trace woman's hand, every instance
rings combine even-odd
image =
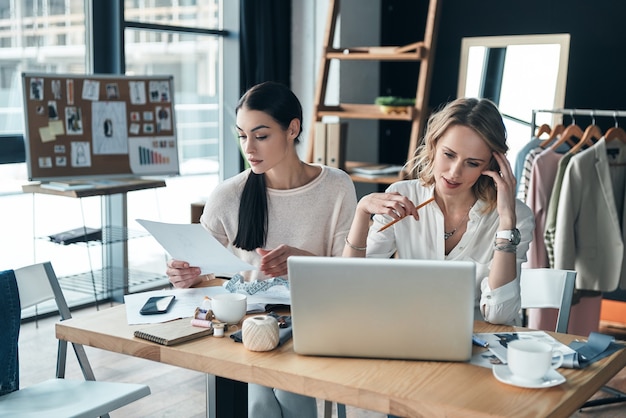
[[[497,209],[500,219],[499,229],[512,229],[516,227],[515,197],[516,189],[516,179],[514,175],[509,162],[505,155],[501,153],[494,152],[493,155],[497,162],[500,168],[500,172],[492,171],[484,171],[483,174],[492,178],[495,184],[497,191]]]
[[[263,257],[259,268],[263,273],[265,275],[269,277],[287,277],[288,272],[287,263],[287,257],[294,255],[301,255],[312,256],[313,254],[303,250],[285,245],[280,245],[273,250],[257,249],[256,252]]]
[[[378,214],[388,215],[394,219],[404,218],[406,216],[412,216],[419,221],[419,216],[415,205],[406,197],[396,192],[388,193],[374,193],[364,196],[359,202],[357,206],[357,214],[366,215],[369,221],[369,215]]]
[[[200,283],[202,281],[201,270],[199,267],[191,267],[188,262],[177,260],[168,260],[166,273],[173,286],[179,288],[189,288]]]

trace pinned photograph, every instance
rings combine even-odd
[[[52,120],[58,120],[59,118],[57,106],[57,102],[55,101],[48,101],[48,118]]]
[[[29,96],[31,100],[43,100],[43,92],[44,82],[43,78],[31,78],[30,81],[30,90],[29,88],[30,93]]]
[[[67,80],[66,83],[66,87],[67,105],[73,105],[74,103],[74,80]]]
[[[171,113],[169,107],[162,107],[158,106],[156,107],[157,123],[157,132],[166,131],[171,131],[172,129]]]
[[[52,158],[49,156],[45,156],[43,157],[39,157],[38,160],[38,164],[40,168],[51,168],[52,166]]]
[[[152,111],[144,111],[143,114],[143,119],[146,121],[153,121],[154,119],[154,115]]]
[[[76,141],[71,143],[71,167],[87,167],[91,166],[91,157],[90,146],[89,142],[83,141]]]
[[[82,120],[81,109],[76,107],[65,107],[65,114],[66,130],[69,135],[83,135],[83,124]]]
[[[119,91],[117,83],[111,83],[106,85],[107,100],[108,99],[119,99]]]
[[[154,124],[148,123],[144,123],[143,126],[143,132],[147,134],[155,133],[154,132]]]
[[[51,83],[51,87],[53,98],[56,100],[61,100],[61,81],[59,80],[52,80]]]
[[[141,112],[134,111],[132,112],[130,112],[130,120],[134,122],[139,121],[141,120],[140,113]]]
[[[146,104],[146,89],[144,81],[129,81],[129,90],[130,100],[132,104],[137,105],[141,105]]]
[[[54,145],[54,153],[57,154],[65,154],[66,150],[66,149],[65,145],[60,144],[58,145]]]
[[[168,81],[159,81],[155,80],[149,82],[150,98],[150,102],[170,102],[170,85]]]
[[[138,135],[140,132],[140,124],[138,123],[131,123],[129,129],[129,133],[132,135]]]
[[[83,100],[88,100],[95,101],[99,100],[99,94],[100,82],[95,80],[84,80],[83,85],[82,95],[81,96]]]
[[[63,167],[67,166],[67,157],[65,156],[56,156],[55,159],[55,165],[58,166]]]

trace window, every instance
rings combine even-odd
[[[239,94],[238,83],[229,80],[238,79],[238,71],[232,71],[220,81],[224,72],[220,67],[225,55],[238,58],[238,48],[233,44],[225,54],[223,50],[225,31],[220,31],[227,10],[231,27],[238,25],[238,2],[228,2],[226,7],[221,0],[139,0],[125,2],[125,65],[128,73],[145,75],[174,74],[174,96],[182,177],[167,179],[168,187],[154,191],[130,193],[128,201],[128,222],[138,217],[157,216],[172,222],[189,222],[190,203],[207,196],[218,181],[218,170],[224,171],[221,160],[239,158],[236,145],[222,145],[224,110],[219,105],[224,99],[225,83],[230,91],[226,96],[231,109]],[[88,0],[14,0],[0,2],[0,142],[3,134],[23,134],[21,72],[69,73],[84,74],[90,66],[86,58],[99,53],[88,49]],[[32,196],[21,194],[21,186],[28,181],[25,163],[0,165],[0,205],[11,210],[0,219],[0,227],[12,240],[0,241],[0,251],[6,255],[0,263],[0,269],[29,264],[44,259],[67,260],[67,248],[54,248],[47,254],[49,244],[39,238],[47,234],[73,228],[82,223],[77,208],[81,203],[63,198],[38,196],[36,203]],[[87,198],[85,209],[87,226],[97,226],[102,208],[96,198]],[[79,248],[75,260],[85,261],[84,248]],[[135,265],[147,262],[140,256],[131,260]],[[229,170],[240,171],[236,164],[227,164]],[[64,268],[54,263],[58,273],[65,274]],[[40,223],[34,216],[36,206],[38,216],[43,215]],[[158,266],[159,272],[164,271],[162,258]],[[230,66],[237,69],[237,59]],[[234,126],[234,121],[228,121],[227,126]],[[42,225],[51,230],[43,231]],[[160,211],[154,208],[160,203]]]
[[[125,58],[127,74],[153,75],[172,74],[174,78],[177,131],[182,174],[217,173],[219,168],[218,91],[219,80],[220,36],[214,33],[220,26],[220,0],[201,0],[193,2],[158,0],[145,1],[127,0],[125,4],[126,29],[125,34]],[[201,29],[193,32],[184,28]],[[154,27],[146,23],[160,24]],[[143,3],[145,7],[139,7],[139,3]],[[167,31],[175,26],[176,30]]]

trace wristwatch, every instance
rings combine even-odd
[[[495,235],[496,240],[497,239],[504,239],[508,240],[510,244],[514,245],[518,245],[520,243],[521,239],[521,235],[520,231],[516,228],[515,229],[509,230],[497,231]]]

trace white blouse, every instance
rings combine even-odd
[[[485,206],[485,202],[478,200],[470,210],[467,228],[456,247],[446,256],[445,251],[444,226],[444,215],[435,201],[419,210],[419,222],[412,218],[399,222],[382,232],[377,231],[392,219],[386,215],[375,215],[368,235],[367,246],[367,257],[391,257],[396,252],[399,259],[458,260],[475,262],[476,267],[476,283],[475,318],[498,324],[518,324],[520,319],[520,290],[519,281],[521,265],[525,262],[534,227],[534,218],[531,209],[520,201],[516,201],[517,228],[521,231],[521,241],[517,248],[517,279],[496,289],[490,289],[488,283],[489,271],[494,251],[494,239],[499,223],[499,215],[495,209],[485,214],[481,212]],[[395,183],[388,188],[387,192],[398,192],[417,204],[433,197],[434,187],[424,187],[419,180],[408,180]]]

